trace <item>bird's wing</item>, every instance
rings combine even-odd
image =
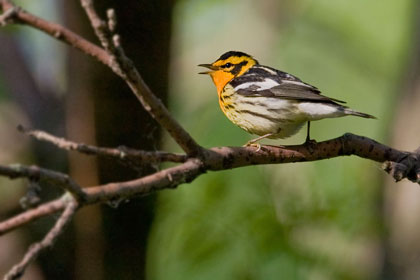
[[[336,103],[347,103],[344,101],[321,95],[319,90],[315,87],[303,82],[296,77],[283,72],[285,76],[277,78],[272,77],[266,78],[262,81],[251,83],[245,83],[236,87],[235,90],[238,94],[250,97],[254,96],[275,97],[293,100],[319,102],[341,105]]]

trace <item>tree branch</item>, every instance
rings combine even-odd
[[[70,151],[76,151],[88,155],[93,155],[102,156],[139,163],[149,163],[156,164],[164,162],[174,162],[181,163],[187,161],[187,155],[172,153],[161,151],[145,151],[133,149],[125,147],[112,148],[98,147],[96,146],[73,142],[66,139],[57,137],[44,131],[27,129],[21,126],[18,126],[18,130],[38,140],[50,143],[62,149]]]
[[[78,207],[78,202],[71,197],[72,196],[67,196],[66,206],[62,214],[53,227],[47,234],[42,241],[32,244],[21,261],[21,262],[14,266],[12,268],[4,277],[5,280],[18,279],[23,275],[24,271],[35,258],[40,254],[42,250],[46,248],[51,247],[61,233],[63,232],[64,228],[70,221]]]
[[[65,205],[63,197],[53,201],[45,203],[35,208],[30,209],[7,220],[0,223],[0,236],[11,231],[28,223],[36,220],[42,217],[53,214],[64,209]]]
[[[107,46],[108,50],[104,50],[64,27],[58,24],[50,22],[35,16],[14,5],[12,1],[6,0],[0,0],[0,6],[4,12],[14,8],[15,12],[8,15],[8,19],[12,19],[17,23],[25,24],[40,30],[57,39],[68,44],[93,57],[104,64],[108,66],[119,76],[125,81],[146,110],[160,125],[166,129],[171,136],[180,146],[185,152],[191,155],[196,155],[201,154],[202,149],[189,134],[171,115],[160,99],[156,97],[144,81],[132,62],[124,53],[118,44],[117,40],[113,40],[104,36],[100,36],[101,41]],[[102,34],[103,30],[107,28],[96,22],[101,22],[93,8],[92,1],[81,1],[81,2],[91,20],[96,33]],[[113,38],[119,38],[116,34]],[[113,34],[110,30],[108,34]],[[118,47],[115,46],[117,42]]]
[[[14,12],[9,19],[14,20],[14,23],[24,24],[30,26],[43,32],[51,36],[56,39],[68,44],[73,47],[94,58],[104,64],[110,66],[110,61],[109,56],[106,51],[96,45],[91,43],[80,36],[69,30],[61,25],[47,21],[41,18],[35,16],[27,12],[20,7],[16,6],[12,1],[6,0],[0,0],[0,5],[3,11],[6,11],[11,9],[15,10],[15,14]]]
[[[41,168],[37,166],[26,166],[19,164],[13,164],[8,166],[0,165],[0,175],[6,176],[11,179],[20,178],[27,178],[31,180],[49,182],[63,188],[64,190],[68,191],[81,201],[85,200],[85,193],[77,183],[66,174],[59,172],[47,169]]]
[[[146,110],[153,117],[164,127],[185,152],[190,155],[201,155],[202,149],[189,134],[188,132],[184,130],[178,122],[172,117],[167,109],[161,101],[150,89],[141,76],[131,60],[125,54],[120,45],[119,34],[114,34],[116,23],[115,13],[111,10],[108,10],[108,26],[98,15],[94,8],[92,0],[80,0],[82,7],[84,8],[94,30],[103,47],[107,51],[111,58],[110,66],[116,74],[123,78]]]
[[[174,167],[169,168],[141,178],[124,182],[117,182],[83,189],[83,200],[80,195],[78,199],[79,207],[102,202],[121,201],[125,199],[148,194],[155,191],[176,187],[180,184],[190,182],[202,174],[210,170],[215,171],[236,168],[250,165],[284,163],[311,161],[326,159],[347,155],[354,155],[380,162],[392,162],[386,165],[387,171],[398,181],[405,177],[414,182],[420,183],[420,157],[419,150],[413,153],[393,149],[368,138],[351,134],[346,134],[338,138],[308,145],[287,146],[283,147],[263,146],[259,151],[252,147],[223,147],[206,150],[202,159],[190,157],[186,162]],[[0,234],[8,232],[35,219],[61,210],[64,205],[62,199],[50,202],[25,212],[0,224]],[[0,166],[0,173],[11,177],[20,176],[20,177],[43,176],[47,179],[54,180],[61,184],[71,184],[71,179],[63,180],[62,175],[48,172],[23,168],[8,167]],[[65,190],[69,188],[64,186]]]
[[[115,182],[83,189],[66,174],[33,166],[13,165],[0,165],[0,175],[6,176],[12,179],[20,177],[50,182],[63,188],[66,192],[61,198],[38,206],[0,223],[0,235],[8,232],[39,218],[64,210],[57,222],[42,241],[31,246],[22,261],[6,275],[6,279],[16,279],[21,277],[26,267],[44,249],[52,245],[77,209],[95,203],[118,201],[164,189],[174,188],[181,184],[189,182],[208,171],[217,171],[252,165],[288,163],[320,160],[349,155],[354,155],[379,162],[384,162],[384,169],[397,181],[406,178],[413,182],[420,183],[420,148],[414,152],[399,151],[365,137],[349,134],[330,140],[306,145],[281,146],[263,146],[258,150],[253,147],[223,147],[204,149],[190,136],[170,114],[161,101],[157,98],[146,84],[132,62],[125,54],[119,42],[119,36],[115,33],[116,19],[113,10],[107,12],[107,21],[102,20],[95,11],[92,0],[80,0],[103,47],[93,44],[62,26],[39,18],[17,7],[9,0],[0,0],[0,7],[4,13],[0,17],[0,24],[14,22],[28,25],[44,32],[78,49],[109,67],[126,82],[146,110],[164,127],[188,155],[182,155],[158,151],[154,152],[141,151],[124,148],[106,148],[76,143],[41,131],[29,130],[20,127],[20,130],[38,140],[48,142],[64,150],[72,150],[91,155],[106,156],[117,159],[134,159],[151,163],[174,162],[179,164],[138,179],[122,182]]]
[[[7,23],[7,21],[14,17],[15,13],[17,12],[17,8],[15,7],[10,7],[9,9],[5,10],[4,10],[3,14],[0,15],[0,26],[5,26]]]
[[[366,137],[347,133],[342,136],[337,138],[321,142],[306,145],[280,146],[262,146],[260,151],[256,152],[254,147],[229,147],[211,148],[210,155],[205,162],[209,165],[209,170],[221,170],[251,165],[265,164],[288,163],[314,161],[332,158],[342,156],[356,155],[360,157],[380,162],[390,161],[394,162],[398,162],[412,153],[394,149]]]
[[[160,171],[142,178],[123,182],[119,182],[85,188],[83,190],[85,197],[80,203],[80,207],[91,204],[113,200],[119,200],[131,197],[148,194],[155,191],[176,187],[180,184],[190,182],[207,171],[217,171],[253,165],[289,163],[322,160],[336,157],[354,155],[379,162],[386,162],[386,170],[398,181],[404,178],[419,183],[420,173],[420,149],[413,153],[393,149],[368,138],[351,134],[346,134],[338,138],[308,145],[300,145],[280,147],[272,146],[264,146],[257,152],[254,147],[221,147],[207,150],[203,161],[192,157],[183,164]],[[62,209],[64,204],[58,199],[29,210],[0,224],[0,235],[14,229],[40,217],[54,213]],[[15,176],[14,167],[10,170],[6,167],[0,165],[0,170],[7,170],[2,174]],[[31,177],[31,172],[17,174],[24,177]],[[43,177],[52,174],[52,179],[56,178],[54,173],[44,173]],[[71,180],[62,181],[60,176],[59,183],[71,182]]]

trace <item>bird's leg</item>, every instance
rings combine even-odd
[[[307,128],[307,136],[305,141],[304,144],[305,145],[315,144],[316,142],[316,140],[310,139],[310,121],[308,121]]]
[[[249,141],[244,145],[244,147],[249,146],[255,146],[257,147],[257,151],[259,151],[261,148],[261,144],[260,144],[256,142],[263,139],[274,135],[278,133],[269,133],[264,135],[263,135]]]
[[[305,144],[310,142],[311,141],[310,136],[310,121],[308,121],[307,126],[307,135],[306,137]]]

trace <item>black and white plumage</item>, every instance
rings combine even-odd
[[[352,115],[367,118],[375,118],[371,115],[355,111],[343,105],[344,101],[322,95],[319,89],[288,73],[266,66],[260,65],[257,60],[242,52],[227,52],[212,64],[206,64],[200,65],[213,70],[205,73],[210,74],[218,90],[220,106],[222,110],[231,121],[248,132],[260,136],[255,141],[265,138],[285,138],[294,134],[307,122],[318,120],[326,118],[332,118]]]

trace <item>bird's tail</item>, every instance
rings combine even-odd
[[[364,113],[360,112],[347,108],[345,108],[344,112],[348,115],[352,115],[362,117],[364,118],[377,119],[376,117],[369,114]]]

